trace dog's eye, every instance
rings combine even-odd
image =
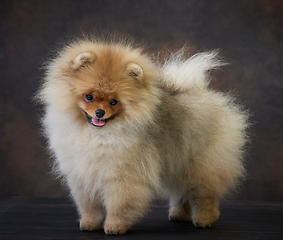
[[[117,104],[117,100],[113,99],[111,99],[109,103],[111,104],[109,105],[115,106]]]
[[[86,97],[85,98],[87,102],[92,102],[94,99],[93,95],[88,94],[84,96]]]

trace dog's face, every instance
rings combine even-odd
[[[109,93],[109,94],[95,90],[82,95],[80,106],[83,110],[86,116],[86,117],[92,125],[99,127],[101,127],[105,125],[107,120],[114,117],[117,114],[121,111],[121,103],[118,99],[118,97],[116,93]]]
[[[109,120],[125,113],[125,105],[134,104],[139,101],[140,95],[140,91],[142,91],[144,80],[143,82],[144,74],[142,68],[135,63],[129,62],[123,62],[113,59],[115,55],[107,56],[98,56],[93,52],[85,52],[78,55],[71,63],[71,68],[72,84],[79,99],[79,106],[84,113],[87,120],[94,126],[99,127],[103,127]]]

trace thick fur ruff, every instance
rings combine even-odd
[[[244,168],[242,162],[243,148],[246,141],[247,114],[234,104],[231,97],[209,89],[209,70],[225,65],[217,58],[217,52],[205,52],[197,54],[187,59],[183,50],[173,54],[162,65],[156,63],[141,50],[133,48],[131,44],[120,42],[107,42],[92,40],[80,40],[68,45],[48,64],[44,83],[37,96],[46,108],[43,123],[50,148],[54,154],[57,174],[64,177],[77,206],[80,216],[80,229],[89,231],[96,230],[103,226],[106,234],[123,234],[144,215],[156,191],[164,191],[170,198],[169,220],[186,221],[191,217],[194,226],[208,227],[219,217],[218,202],[229,190],[234,189],[244,174]]]

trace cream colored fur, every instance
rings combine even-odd
[[[191,216],[194,226],[209,227],[219,216],[218,202],[230,190],[234,189],[244,173],[242,161],[243,147],[246,141],[247,116],[232,100],[229,96],[209,89],[209,70],[217,68],[223,64],[217,57],[217,52],[204,52],[187,59],[182,50],[172,56],[161,66],[152,62],[140,49],[134,49],[130,44],[116,43],[105,43],[94,40],[82,40],[65,47],[48,65],[44,84],[37,97],[46,105],[46,112],[43,121],[50,148],[54,154],[57,173],[65,179],[78,208],[80,216],[80,229],[89,231],[96,230],[104,226],[105,234],[123,234],[145,214],[156,191],[162,191],[170,196],[169,219],[176,221],[187,221]],[[97,128],[88,123],[80,106],[80,97],[91,88],[105,92],[111,91],[116,93],[121,103],[121,111],[103,127]],[[128,69],[130,65],[133,70],[131,76]],[[97,81],[101,81],[104,75],[104,81],[95,86]]]

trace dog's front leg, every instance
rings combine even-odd
[[[116,180],[109,184],[105,193],[105,204],[107,213],[104,228],[105,233],[109,235],[118,235],[125,234],[129,227],[135,223],[144,215],[148,208],[150,201],[152,197],[152,192],[151,188],[142,181],[137,181],[137,179],[131,179],[128,178]]]

